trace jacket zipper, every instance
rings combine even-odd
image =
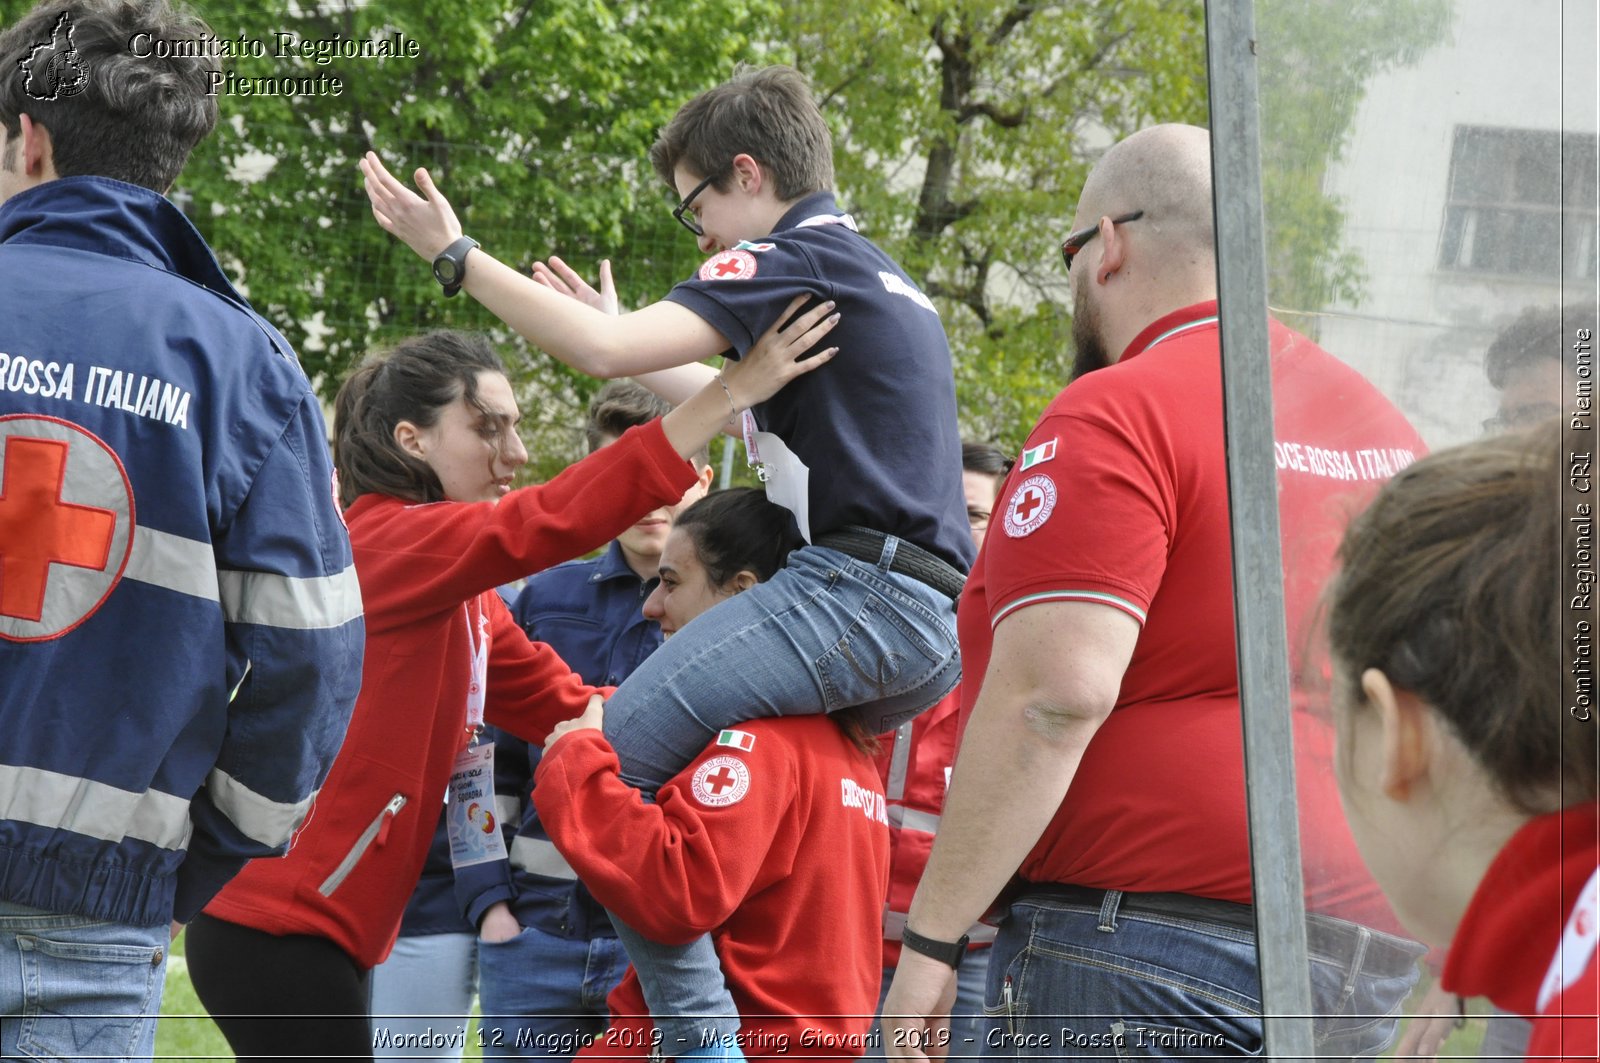
[[[319,892],[325,896],[331,896],[352,872],[364,854],[375,842],[379,844],[386,840],[388,827],[394,817],[407,803],[407,798],[402,794],[396,792],[379,814],[366,828],[353,846],[333,872],[319,887]]]

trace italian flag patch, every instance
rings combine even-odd
[[[720,732],[716,741],[717,746],[729,746],[745,751],[753,750],[754,738],[752,734],[738,730],[728,729]]]
[[[1054,438],[1035,447],[1024,450],[1021,456],[1020,469],[1026,470],[1034,466],[1053,460],[1056,455],[1058,439]]]

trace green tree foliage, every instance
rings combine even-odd
[[[266,53],[225,57],[218,130],[197,150],[173,192],[258,309],[286,333],[329,398],[355,361],[373,346],[433,327],[489,328],[500,335],[529,407],[530,447],[545,473],[578,454],[576,426],[595,383],[530,350],[467,297],[443,300],[425,264],[373,222],[355,163],[372,148],[407,181],[415,167],[427,166],[471,233],[504,261],[521,266],[559,252],[592,277],[602,254],[616,258],[624,295],[661,293],[700,261],[693,240],[670,218],[670,195],[647,164],[646,153],[657,131],[685,99],[720,80],[750,50],[749,26],[771,24],[767,0],[397,0],[363,4],[342,0],[189,0],[219,39]],[[417,42],[417,58],[318,56],[315,41],[393,41],[395,33]],[[339,78],[339,94],[268,95],[253,79],[318,77]],[[0,25],[30,9],[34,0],[0,0]],[[559,426],[560,432],[541,437],[540,423]]]
[[[937,301],[951,338],[965,431],[1013,448],[1068,375],[1070,298],[1057,251],[1088,169],[1105,145],[1153,121],[1206,122],[1202,0],[445,0],[195,1],[220,39],[259,42],[267,54],[226,59],[234,90],[219,96],[223,122],[191,161],[175,193],[258,307],[289,334],[326,395],[372,345],[439,325],[491,329],[504,340],[525,400],[538,475],[574,458],[580,407],[597,385],[527,348],[468,298],[441,299],[422,262],[373,223],[354,162],[372,147],[403,177],[426,164],[473,234],[504,261],[522,265],[557,251],[590,277],[600,256],[616,260],[625,304],[648,302],[691,271],[700,256],[666,211],[670,200],[644,159],[656,131],[685,99],[724,78],[741,58],[794,62],[810,74],[837,136],[838,185],[844,205]],[[1323,190],[1325,170],[1340,156],[1368,77],[1416,55],[1447,32],[1449,0],[1258,0],[1271,275],[1274,305],[1309,311],[1360,292],[1360,265],[1342,250],[1343,211]],[[417,58],[321,58],[301,47],[279,55],[285,32],[295,42],[415,39]],[[243,95],[249,79],[324,75],[341,80],[340,95]],[[0,0],[0,24],[17,17],[33,0]]]
[[[842,195],[866,228],[934,295],[952,339],[963,424],[968,434],[1016,445],[1042,408],[1067,379],[1070,302],[1057,251],[1088,170],[1106,145],[1151,122],[1207,122],[1205,39],[1201,0],[855,0],[787,0],[782,23],[794,60],[811,74],[839,134],[838,168]],[[1327,168],[1339,159],[1369,78],[1392,65],[1414,60],[1448,31],[1450,0],[1257,0],[1261,43],[1264,189],[1270,222],[1269,268],[1274,304],[1309,312],[1360,293],[1360,264],[1343,249],[1343,210],[1323,188]]]

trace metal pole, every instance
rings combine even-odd
[[[1255,916],[1266,1058],[1282,1061],[1315,1057],[1295,777],[1276,474],[1273,453],[1273,413],[1268,336],[1256,54],[1253,0],[1207,0],[1206,26],[1221,336],[1236,617]]]

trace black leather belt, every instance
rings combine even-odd
[[[1408,974],[1426,949],[1415,942],[1338,918],[1309,912],[1306,918],[1308,950],[1313,957],[1335,960],[1360,960],[1365,970],[1397,977]],[[1175,917],[1220,925],[1255,933],[1255,916],[1249,905],[1184,894],[1122,892],[1111,906],[1114,919],[1117,912]],[[1017,901],[1046,898],[1104,912],[1109,891],[1064,884],[1024,883],[1010,899]]]
[[[943,560],[901,538],[897,544],[889,569],[894,572],[909,576],[953,599],[959,598],[966,579],[960,572]],[[836,550],[858,560],[874,564],[880,560],[888,536],[884,533],[858,526],[850,526],[818,537],[814,545]]]

